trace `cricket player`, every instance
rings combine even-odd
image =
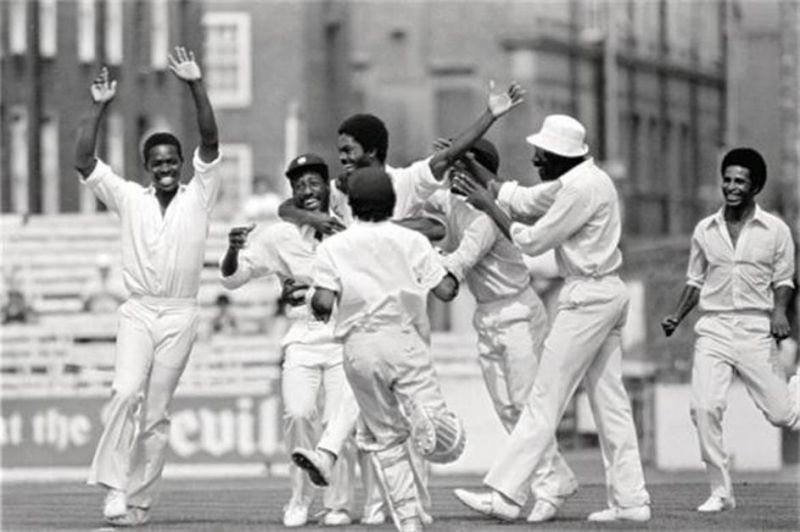
[[[761,209],[754,199],[764,186],[767,176],[766,162],[758,152],[750,148],[736,148],[726,153],[721,164],[721,188],[724,204],[720,210],[700,221],[695,227],[691,242],[687,279],[675,311],[660,323],[666,335],[670,336],[693,307],[699,303],[701,315],[695,326],[696,340],[693,357],[691,415],[697,430],[702,458],[705,463],[711,486],[711,496],[696,509],[704,514],[736,508],[728,456],[723,446],[722,423],[728,390],[735,374],[740,378],[754,402],[772,424],[797,430],[800,426],[800,392],[797,374],[787,384],[777,359],[776,343],[789,336],[790,327],[786,312],[792,295],[795,251],[789,227],[780,218]]]
[[[328,233],[344,229],[338,220],[344,220],[346,226],[353,222],[353,217],[348,201],[348,177],[355,169],[368,167],[385,169],[392,182],[396,200],[391,218],[397,223],[420,232],[435,241],[444,237],[444,227],[439,221],[420,212],[425,201],[435,192],[446,187],[447,183],[443,178],[446,169],[457,159],[500,118],[522,103],[525,91],[514,82],[503,92],[496,91],[491,81],[487,98],[487,107],[474,123],[463,132],[448,146],[429,157],[404,168],[396,168],[386,165],[388,146],[388,131],[382,120],[372,114],[356,114],[345,120],[339,127],[337,144],[340,162],[345,170],[331,190],[331,209],[337,216],[333,217],[299,210],[285,202],[279,212],[284,219],[310,224],[321,232]],[[354,400],[342,402],[342,407],[325,429],[316,449],[296,448],[292,455],[293,461],[308,471],[316,485],[327,486],[329,473],[347,437],[354,430],[359,413]],[[380,524],[384,518],[379,508],[365,508],[365,524]],[[304,290],[309,287],[297,282],[293,289]],[[429,501],[428,495],[422,495],[422,501]],[[421,469],[424,464],[417,462]]]
[[[484,479],[490,491],[482,493],[456,489],[455,495],[467,506],[478,512],[506,520],[516,519],[526,499],[526,488],[554,441],[556,430],[568,402],[582,380],[585,384],[598,432],[606,473],[609,508],[588,515],[588,520],[604,522],[623,520],[642,522],[650,520],[650,499],[645,487],[630,403],[622,381],[622,354],[620,334],[626,318],[628,303],[627,288],[618,275],[623,259],[618,247],[621,230],[618,197],[612,181],[588,156],[584,127],[574,118],[564,115],[546,116],[541,130],[527,139],[534,148],[533,162],[545,184],[526,188],[511,182],[486,188],[468,176],[456,177],[456,187],[467,195],[475,206],[488,214],[506,236],[526,254],[538,255],[554,247],[561,275],[565,278],[558,310],[547,338],[530,397],[507,443]],[[512,221],[500,206],[520,215],[542,215],[532,226]],[[552,191],[551,187],[558,188],[551,202],[542,200]],[[492,194],[499,189],[499,206]]]
[[[292,322],[282,341],[284,353],[281,390],[284,409],[284,437],[288,452],[298,446],[312,447],[317,441],[320,430],[317,412],[319,390],[324,390],[325,402],[322,423],[326,424],[337,409],[345,393],[350,393],[342,365],[342,344],[333,338],[333,326],[315,320],[306,305],[288,308],[288,316]],[[258,230],[248,240],[248,235],[254,226],[231,228],[229,235],[229,246],[220,262],[223,287],[237,289],[252,279],[274,274],[282,278],[291,278],[306,284],[311,282],[311,267],[322,235],[310,226],[281,221]],[[292,188],[292,200],[299,209],[328,213],[330,183],[327,163],[313,152],[298,156],[291,161],[286,172]],[[347,525],[351,523],[349,512],[354,489],[350,478],[352,458],[345,453],[344,460],[337,462],[330,488],[325,489],[323,524],[327,526]],[[306,525],[315,488],[302,470],[291,464],[292,495],[284,513],[283,522],[288,528]]]
[[[335,304],[337,308],[334,335],[344,341],[344,368],[361,412],[363,426],[359,426],[357,441],[360,448],[369,452],[398,531],[422,530],[419,494],[420,481],[405,444],[409,436],[418,452],[429,459],[447,462],[457,459],[464,447],[464,433],[459,420],[447,407],[438,384],[424,335],[428,330],[426,308],[428,291],[447,302],[456,296],[458,283],[443,267],[436,252],[424,236],[390,221],[395,205],[395,193],[391,177],[380,167],[355,170],[349,179],[349,204],[355,219],[352,227],[329,238],[318,247],[313,276],[312,310],[319,319],[328,320]]]
[[[477,303],[473,323],[478,336],[478,356],[485,383],[497,414],[506,431],[510,433],[516,424],[530,394],[549,324],[544,305],[532,288],[529,272],[519,249],[506,239],[488,216],[470,205],[462,195],[449,190],[440,190],[427,199],[426,207],[444,218],[449,241],[441,248],[448,252],[442,257],[445,268],[461,282],[466,282]],[[552,519],[563,502],[577,490],[577,480],[553,444],[547,457],[539,464],[532,487],[537,502],[527,519],[532,522],[542,522]],[[494,144],[483,138],[475,142],[467,154],[495,175],[499,166],[499,157]],[[451,175],[459,175],[461,167],[453,167]]]
[[[169,406],[196,337],[200,315],[197,300],[210,216],[220,189],[218,135],[213,111],[202,82],[202,74],[192,52],[178,46],[169,58],[170,70],[189,87],[197,113],[200,144],[193,157],[194,176],[188,184],[180,184],[183,156],[180,141],[170,133],[156,133],[145,139],[142,156],[152,184],[146,187],[122,178],[95,156],[96,137],[106,109],[116,94],[116,82],[110,79],[105,67],[91,85],[92,110],[79,131],[74,163],[85,184],[121,221],[122,266],[125,285],[131,296],[119,308],[119,323],[116,341],[115,373],[106,422],[91,465],[88,482],[107,489],[103,515],[114,526],[132,526],[147,522],[156,486],[162,474],[169,433]]]

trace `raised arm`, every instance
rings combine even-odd
[[[487,102],[487,108],[471,126],[464,131],[446,148],[436,152],[430,160],[429,165],[434,176],[438,181],[443,178],[445,170],[469,148],[474,142],[485,134],[495,121],[523,102],[524,91],[517,83],[512,83],[505,92],[496,92],[494,82],[491,80]]]
[[[661,326],[667,338],[672,335],[678,326],[688,313],[695,307],[699,300],[701,289],[688,283],[684,287],[676,308],[673,313],[665,317],[661,322]]]
[[[102,119],[108,105],[113,99],[116,93],[116,80],[110,80],[107,68],[103,67],[97,77],[93,80],[90,89],[93,104],[90,112],[82,119],[78,134],[78,139],[76,144],[74,165],[78,172],[85,178],[89,176],[94,169],[97,161],[95,155],[96,141]]]
[[[346,228],[337,218],[326,213],[315,211],[311,211],[297,207],[294,203],[293,199],[290,198],[281,203],[278,209],[278,216],[285,221],[299,225],[310,225],[314,230],[326,235],[331,235]]]
[[[201,160],[208,163],[214,161],[219,155],[218,132],[212,106],[202,82],[202,73],[193,52],[182,47],[175,47],[175,56],[169,55],[169,67],[176,76],[188,85],[196,108],[198,127],[201,139],[199,153]]]

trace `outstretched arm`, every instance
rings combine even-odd
[[[216,160],[219,154],[218,131],[212,107],[202,81],[202,73],[197,63],[193,52],[182,47],[175,47],[175,56],[169,55],[168,59],[170,68],[177,77],[188,85],[196,108],[198,127],[201,139],[199,154],[201,160],[207,163]]]
[[[434,176],[437,180],[441,180],[447,167],[449,166],[469,148],[475,141],[484,135],[495,121],[523,102],[524,91],[517,83],[512,83],[505,92],[495,92],[494,81],[491,81],[487,104],[487,108],[473,124],[456,138],[449,147],[436,152],[430,160],[429,165]]]
[[[684,318],[694,307],[698,303],[700,294],[700,289],[692,285],[688,284],[684,286],[677,306],[673,313],[667,316],[662,320],[661,325],[664,332],[667,337],[671,336]]]
[[[95,167],[97,161],[95,155],[96,141],[102,119],[108,105],[114,98],[116,91],[116,81],[109,79],[107,67],[103,67],[98,76],[93,80],[90,90],[93,103],[90,113],[82,119],[78,134],[75,153],[75,169],[85,178],[91,174]]]
[[[282,220],[299,225],[310,225],[314,230],[326,235],[331,235],[346,228],[337,218],[326,213],[315,211],[311,211],[297,207],[291,198],[282,202],[278,209],[278,215]]]

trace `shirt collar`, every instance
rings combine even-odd
[[[766,217],[766,212],[756,203],[752,217],[746,223],[757,222],[763,226],[767,227],[769,223]],[[713,216],[709,222],[709,226],[714,224],[722,226],[725,226],[724,213],[724,204]]]
[[[145,188],[144,189],[145,194],[150,195],[155,195],[156,190],[154,186],[151,182],[151,184]],[[179,186],[178,193],[182,193],[185,192],[186,184],[181,183]]]
[[[593,157],[590,157],[585,160],[574,167],[559,177],[558,179],[564,186],[569,185],[579,178],[582,173],[594,165],[594,161]]]

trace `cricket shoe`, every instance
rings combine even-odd
[[[385,513],[383,511],[380,506],[374,506],[369,509],[365,508],[362,518],[360,519],[360,523],[364,525],[381,525],[385,523],[386,519]]]
[[[649,521],[651,517],[651,513],[649,505],[624,508],[618,507],[612,507],[589,514],[587,521],[598,522],[631,521],[638,522],[644,522]]]
[[[517,519],[521,510],[520,506],[506,501],[499,493],[493,490],[481,493],[473,492],[462,489],[456,489],[454,492],[455,496],[467,507],[479,513],[506,521],[512,521]]]
[[[549,501],[542,499],[538,499],[536,502],[532,510],[527,518],[527,521],[535,523],[544,522],[554,519],[558,512],[558,507]]]
[[[705,513],[718,513],[727,510],[733,510],[736,506],[735,499],[732,497],[721,497],[716,495],[712,495],[701,505],[697,509],[698,512]]]
[[[345,526],[350,525],[352,521],[347,511],[341,510],[328,510],[324,515],[321,523],[325,526]]]
[[[149,522],[149,508],[132,507],[128,507],[126,513],[121,516],[113,518],[106,518],[107,523],[115,527],[132,527],[144,525]]]
[[[312,483],[317,486],[326,487],[330,484],[334,462],[333,456],[324,451],[316,450],[312,450],[298,447],[293,450],[291,457],[293,462],[299,467],[306,471]]]
[[[127,497],[125,491],[113,488],[109,488],[104,501],[104,509],[103,514],[105,519],[112,519],[124,516],[127,512]]]
[[[298,527],[306,525],[308,521],[308,517],[310,501],[306,502],[298,501],[292,498],[284,510],[283,521],[284,527]]]

